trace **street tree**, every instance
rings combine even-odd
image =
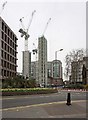
[[[70,53],[66,55],[65,60],[65,70],[64,74],[67,78],[70,74],[71,76],[71,62],[75,61],[73,62],[75,62],[79,60],[83,60],[83,58],[86,54],[86,51],[83,49],[76,49],[74,50],[73,48],[73,50],[69,52]]]

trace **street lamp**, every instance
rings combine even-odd
[[[57,77],[57,52],[62,51],[64,50],[62,49],[58,49],[60,50],[55,51],[55,55],[56,65],[56,79]]]
[[[55,51],[55,60],[57,60],[57,52],[64,50],[62,49]]]

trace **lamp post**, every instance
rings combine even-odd
[[[64,50],[62,49],[55,51],[55,60],[57,60],[57,52]]]
[[[56,79],[57,77],[57,54],[59,51],[63,51],[63,49],[58,49],[60,50],[55,51],[55,55],[56,65]]]

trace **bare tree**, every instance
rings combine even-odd
[[[76,61],[84,59],[83,58],[86,54],[85,50],[83,49],[76,49],[71,51],[70,50],[69,54],[66,55],[65,60],[65,72],[64,74],[67,78],[70,74],[71,76],[71,62]]]

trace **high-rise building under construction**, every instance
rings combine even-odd
[[[27,51],[23,51],[23,68],[22,72],[24,77],[26,78],[30,78],[31,76],[31,51],[30,53],[27,49]]]
[[[45,37],[43,36],[41,37],[39,37],[38,40],[38,68],[39,74],[38,72],[39,78],[39,80],[38,81],[40,86],[46,87],[47,85],[47,41]]]
[[[31,75],[31,53],[28,49],[28,39],[30,36],[28,32],[29,30],[29,28],[31,24],[33,17],[33,16],[36,11],[37,10],[34,10],[31,15],[31,18],[28,25],[27,29],[25,29],[23,23],[23,18],[24,18],[23,16],[20,20],[22,26],[23,27],[19,29],[20,34],[21,32],[21,37],[24,37],[25,41],[25,50],[23,52],[23,68],[22,72],[24,77],[30,79]]]

